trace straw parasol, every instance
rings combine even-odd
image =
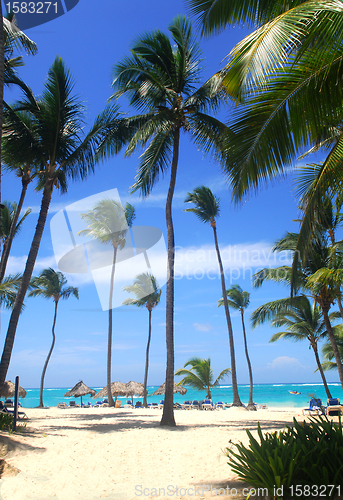
[[[174,386],[173,393],[179,393],[182,395],[186,394],[187,390],[187,389],[183,387],[178,385],[174,382]],[[165,394],[165,381],[153,394],[153,396]]]
[[[124,396],[127,394],[127,390],[126,385],[118,381],[111,383],[111,390],[112,396],[115,396],[115,400],[116,402],[118,396],[120,395]],[[94,398],[103,399],[101,398],[108,397],[107,386],[107,385],[97,393],[95,394]]]
[[[64,397],[81,397],[81,408],[82,406],[82,396],[89,394],[93,397],[96,392],[96,391],[90,388],[85,384],[84,385],[83,381],[79,381],[73,388],[64,394]]]
[[[138,383],[133,381],[129,381],[129,382],[125,384],[126,390],[127,390],[126,394],[129,396],[133,396],[135,395],[139,397],[142,397],[144,394],[144,386],[142,383]]]
[[[13,382],[9,381],[5,381],[1,391],[0,392],[0,397],[9,398],[10,398],[14,397],[15,391],[15,385]],[[19,387],[19,397],[25,398],[25,397],[27,393],[20,385]]]

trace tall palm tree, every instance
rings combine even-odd
[[[228,306],[240,311],[241,317],[245,351],[248,367],[250,384],[249,399],[247,408],[248,410],[257,411],[253,401],[253,379],[252,370],[248,349],[246,333],[244,317],[244,312],[248,306],[250,302],[250,296],[249,292],[243,291],[239,285],[232,285],[230,289],[226,290],[227,299]],[[222,297],[218,302],[218,306],[224,305],[224,301]]]
[[[311,245],[308,250],[305,258],[299,259],[297,261],[295,281],[296,292],[302,291],[312,297],[314,301],[320,305],[323,315],[327,334],[330,340],[333,350],[341,383],[343,388],[343,368],[329,316],[329,310],[337,298],[341,296],[340,289],[334,280],[316,280],[315,277],[317,271],[323,268],[334,269],[339,261],[332,259],[332,254],[328,245],[326,235],[317,230],[317,233],[312,236]],[[263,269],[254,275],[254,286],[259,288],[265,280],[269,280],[290,285],[294,276],[293,269],[287,266],[283,266],[280,268],[269,268]],[[297,246],[298,234],[294,233],[287,233],[285,237],[279,240],[274,247],[274,251],[280,251],[285,250],[295,252]],[[265,314],[270,314],[268,309]]]
[[[97,138],[102,125],[101,121],[97,120],[90,132],[83,139],[82,126],[84,105],[72,94],[73,86],[70,73],[66,68],[62,60],[58,56],[49,71],[42,96],[37,100],[30,91],[26,88],[23,100],[11,107],[17,118],[12,120],[12,134],[8,134],[6,141],[11,144],[11,148],[16,159],[15,164],[24,164],[30,162],[32,168],[36,169],[38,182],[37,189],[42,191],[41,206],[35,231],[27,259],[22,279],[13,308],[9,323],[0,365],[0,387],[4,383],[10,360],[21,308],[31,278],[46,220],[53,191],[55,187],[59,187],[62,191],[66,191],[68,179],[84,179],[94,168],[94,154],[97,143]],[[10,132],[10,125],[7,121],[7,131]]]
[[[169,27],[172,40],[166,35],[158,30],[142,35],[131,50],[131,57],[126,57],[114,67],[113,97],[127,95],[132,106],[142,113],[127,119],[127,134],[131,131],[131,137],[126,150],[126,155],[130,155],[141,146],[144,150],[140,158],[138,173],[132,190],[139,190],[143,196],[149,196],[160,175],[164,175],[170,164],[171,172],[166,204],[166,221],[168,240],[168,274],[166,296],[166,334],[167,356],[165,401],[160,425],[175,426],[173,405],[174,369],[174,276],[175,244],[172,216],[172,205],[179,159],[180,134],[185,131],[198,148],[209,153],[213,146],[218,149],[225,126],[210,114],[218,110],[221,99],[221,93],[217,83],[214,79],[197,88],[200,77],[200,53],[198,45],[194,40],[191,22],[186,18],[181,16],[174,19]],[[109,155],[123,137],[113,128],[99,153],[100,157]]]
[[[217,234],[216,217],[218,217],[220,212],[219,200],[208,187],[201,186],[188,193],[185,203],[191,203],[196,204],[194,208],[185,209],[185,211],[194,213],[202,222],[210,224],[213,230],[215,246],[221,278],[221,284],[223,300],[228,329],[230,348],[233,397],[233,406],[242,406],[238,391],[236,368],[233,333],[231,320],[226,292],[225,277],[218,241]]]
[[[323,345],[322,349],[322,353],[325,360],[321,364],[324,371],[327,371],[337,369],[337,364],[333,361],[335,357],[333,351],[331,343],[328,341]],[[342,362],[343,362],[343,335],[342,324],[335,327],[335,335],[338,348]]]
[[[21,274],[15,274],[17,275],[12,275],[5,277],[0,285],[0,306],[10,310],[13,307],[21,280]]]
[[[206,391],[206,398],[211,399],[212,391],[214,387],[218,386],[220,381],[224,379],[231,371],[230,368],[224,369],[214,381],[213,370],[211,366],[211,358],[205,359],[194,357],[186,362],[183,369],[180,369],[175,372],[175,376],[185,376],[177,385],[188,385],[200,391]],[[191,367],[190,369],[186,369],[187,365]]]
[[[47,368],[55,343],[55,328],[57,316],[57,309],[60,298],[66,300],[72,295],[78,299],[79,297],[78,288],[70,286],[67,286],[67,280],[61,272],[56,272],[53,268],[49,268],[42,271],[38,277],[34,277],[31,279],[29,297],[42,297],[48,299],[53,299],[54,303],[54,315],[52,327],[52,343],[42,371],[40,386],[40,400],[39,407],[44,407],[43,400],[43,396],[44,380]]]
[[[143,404],[147,409],[147,385],[149,361],[149,351],[151,339],[151,328],[152,310],[159,304],[161,296],[161,290],[155,277],[148,273],[142,273],[136,277],[133,285],[124,287],[124,290],[135,295],[137,299],[129,298],[124,300],[123,305],[134,305],[138,307],[146,307],[149,313],[149,321],[148,338],[146,350],[146,358],[144,378],[144,387]]]
[[[126,242],[126,236],[128,229],[132,226],[135,216],[134,207],[127,202],[125,210],[120,203],[112,199],[105,199],[98,202],[93,209],[85,213],[81,214],[81,218],[85,220],[88,224],[88,228],[79,232],[78,234],[91,237],[103,244],[111,244],[113,251],[113,258],[111,270],[108,316],[108,341],[107,364],[107,382],[108,400],[110,407],[115,405],[112,395],[111,388],[112,330],[113,330],[112,319],[113,295],[114,280],[117,256],[118,249],[124,249]]]
[[[14,202],[4,202],[4,207],[1,211],[0,226],[0,237],[3,245],[3,249],[0,262],[0,284],[4,277],[12,243],[13,239],[19,232],[26,217],[31,213],[32,209],[30,208],[26,209],[21,218],[19,219],[21,208]]]
[[[293,298],[293,301],[289,298],[270,302],[263,305],[256,309],[251,316],[253,327],[260,325],[267,319],[271,320],[271,325],[277,328],[285,327],[286,329],[275,334],[271,337],[270,342],[274,342],[280,339],[288,339],[296,342],[306,340],[310,343],[309,348],[313,350],[317,366],[321,376],[328,399],[331,395],[318,353],[318,342],[327,336],[326,327],[321,307],[315,301],[311,302],[306,296],[302,295]],[[330,322],[339,318],[339,312],[332,312],[329,316]]]

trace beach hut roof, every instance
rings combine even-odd
[[[173,393],[179,393],[182,395],[184,395],[187,391],[187,389],[183,387],[178,385],[174,382],[174,386]],[[153,396],[165,394],[165,381],[153,394]]]
[[[89,394],[93,397],[95,395],[96,391],[90,388],[82,381],[80,381],[70,390],[64,394],[64,397],[81,397],[86,395]]]
[[[3,386],[0,392],[0,397],[9,398],[10,398],[14,397],[15,391],[15,385],[13,382],[9,381],[5,381]],[[27,394],[26,390],[19,386],[19,397],[25,398],[26,394]]]
[[[111,392],[113,396],[123,395],[124,397],[127,393],[127,389],[124,383],[122,383],[118,381],[111,383]],[[107,385],[97,393],[95,394],[94,398],[102,399],[103,398],[108,396],[107,389]]]
[[[144,386],[142,383],[138,383],[134,381],[129,381],[129,382],[125,384],[126,390],[127,390],[126,394],[129,395],[133,396],[135,395],[139,397],[142,397],[144,394]]]

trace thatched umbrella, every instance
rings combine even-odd
[[[126,394],[129,396],[133,396],[135,395],[139,397],[142,397],[144,394],[144,386],[142,383],[138,383],[133,381],[129,381],[129,382],[125,384],[126,390],[127,390]]]
[[[174,382],[174,386],[173,393],[179,393],[182,395],[186,394],[187,390],[187,389],[183,387],[178,385]],[[165,381],[153,394],[153,396],[160,395],[164,395],[165,393]]]
[[[14,397],[15,391],[15,385],[13,382],[9,381],[5,381],[3,386],[1,390],[0,391],[0,397],[9,398],[10,398]],[[27,393],[20,385],[19,387],[19,397],[25,398],[25,397]]]
[[[111,383],[111,390],[112,396],[115,396],[115,400],[116,402],[118,396],[121,395],[125,396],[127,394],[127,390],[126,385],[118,381]],[[104,387],[104,388],[100,390],[97,394],[95,394],[94,398],[101,399],[105,397],[108,397],[107,386]]]
[[[82,396],[89,394],[93,397],[96,392],[96,391],[90,388],[85,384],[81,381],[80,381],[70,390],[64,394],[64,397],[81,397],[81,408],[82,406]]]

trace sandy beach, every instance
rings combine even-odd
[[[241,498],[242,489],[245,485],[240,482],[227,464],[227,458],[223,452],[230,440],[247,442],[246,428],[256,432],[258,420],[264,432],[279,429],[292,422],[294,416],[303,419],[300,409],[290,408],[280,410],[271,408],[254,412],[234,408],[213,411],[175,410],[176,428],[160,427],[161,410],[142,410],[103,408],[50,409],[25,409],[30,420],[22,433],[10,436],[3,433],[2,442],[8,448],[7,463],[20,471],[17,475],[5,475],[0,481],[0,500],[33,500],[68,499],[95,500],[101,498],[112,500],[122,500],[168,498],[184,499],[195,498],[212,498],[220,494],[220,498]]]

